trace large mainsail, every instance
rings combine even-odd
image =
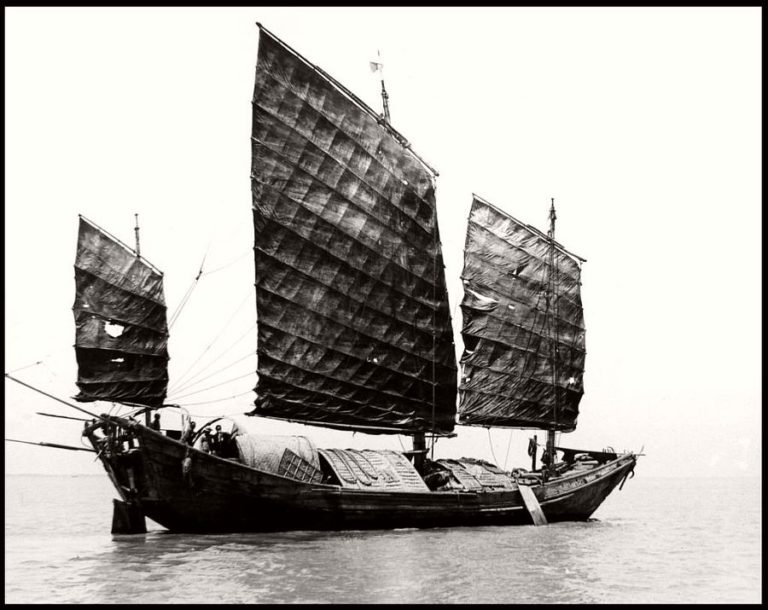
[[[78,365],[78,385],[80,392],[75,398],[81,402],[103,400],[152,406],[162,405],[167,389],[168,336],[162,274],[120,242],[81,216],[80,220],[75,267],[76,295],[73,307],[76,329],[76,353]]]
[[[393,433],[426,431],[448,433],[454,428],[457,369],[434,195],[435,173],[410,150],[404,139],[362,102],[261,27],[253,104],[252,153],[252,180],[258,332],[258,379],[254,414],[331,427]]]
[[[566,431],[575,430],[579,404],[583,391],[583,377],[585,358],[585,330],[580,291],[580,259],[537,230],[520,222],[475,195],[469,217],[462,277],[465,291],[462,303],[464,351],[461,361],[463,368],[460,390],[459,423],[470,425],[551,429]],[[554,294],[548,302],[551,278],[555,287]]]

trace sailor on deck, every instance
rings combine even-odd
[[[156,412],[152,421],[150,425],[151,429],[153,429],[157,431],[160,431],[160,413]]]
[[[191,446],[193,443],[196,423],[194,421],[190,421],[189,425],[184,433],[181,438],[181,442],[187,444]]]

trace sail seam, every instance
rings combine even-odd
[[[353,176],[362,184],[378,195],[380,199],[388,203],[428,236],[431,235],[431,227],[425,227],[418,220],[416,216],[411,216],[404,210],[398,207],[377,187],[361,176],[350,167],[331,154],[330,150],[325,150],[315,142],[314,133],[306,134],[286,122],[281,116],[258,104],[254,100],[253,104],[298,136],[305,142],[310,145],[323,156],[333,161],[340,167]],[[401,184],[405,178],[405,173],[396,174],[394,170],[386,166],[374,155],[362,146],[349,134],[333,123],[329,121],[338,131],[346,136],[348,140],[365,153],[366,158],[377,164],[390,176]],[[273,148],[252,134],[251,139],[270,151],[284,158],[288,156]],[[432,204],[415,190],[411,189],[420,202],[433,209]],[[323,181],[319,180],[315,175],[311,177],[335,192],[339,192]],[[317,113],[319,117],[327,118],[323,114]],[[299,167],[298,163],[294,163],[294,167]]]
[[[79,240],[78,247],[78,251],[74,265],[75,269],[87,272],[108,284],[116,287],[124,291],[157,303],[165,308],[164,298],[159,301],[150,296],[150,292],[144,289],[140,283],[126,274],[124,270],[113,266],[110,261],[101,256],[99,250],[88,247],[91,243]],[[113,275],[118,276],[131,284],[127,287],[119,286],[107,279],[81,266],[78,262],[84,258],[84,255],[88,255],[100,263],[102,267],[109,269]],[[153,292],[162,292],[164,278],[163,274],[147,266],[144,261],[134,255],[131,264],[137,262],[144,266],[150,273],[146,276],[138,278],[146,283],[149,280],[157,287]]]
[[[361,363],[370,364],[366,359],[354,354],[342,351],[336,347],[330,347],[298,333],[289,333],[277,326],[264,322],[259,322],[267,328],[274,330],[287,335],[290,335],[308,343],[321,347],[327,352],[333,352],[360,361]],[[424,383],[430,383],[423,380],[420,376],[409,373],[402,370],[396,370],[378,363],[376,366],[397,375],[406,377]],[[440,363],[441,368],[444,370],[444,376],[457,370],[449,364]],[[425,366],[430,363],[428,360],[415,354],[399,350],[402,353],[409,357],[413,356],[425,362]],[[266,355],[279,361],[279,359],[264,351],[265,348],[258,346],[258,353]],[[375,339],[373,341],[381,342]],[[389,344],[385,344],[389,347]]]
[[[121,240],[102,228],[92,221],[82,215],[78,214],[79,217],[93,228],[107,237],[126,250],[126,252],[133,257],[138,259],[153,271],[162,277],[164,273],[143,256],[137,255],[136,251],[128,246]]]
[[[113,288],[130,295],[150,302],[164,309],[168,309],[163,298],[161,301],[151,297],[145,292],[134,291],[124,286],[121,286],[112,282],[93,271],[75,264],[74,266],[75,270],[95,278]],[[101,257],[94,256],[117,274],[123,275],[122,271],[108,265]],[[138,286],[134,283],[134,287]]]
[[[495,396],[501,398],[518,399],[520,395],[525,393],[526,388],[524,386],[529,385],[534,386],[552,387],[552,380],[544,381],[533,376],[525,377],[514,375],[507,375],[503,372],[489,367],[484,367],[486,371],[495,372],[494,379],[487,379],[484,385],[486,387],[494,384],[499,385],[505,385],[504,382],[508,382],[505,387],[505,393],[494,391],[473,388],[465,384],[460,387],[462,391],[491,396]],[[558,387],[568,392],[578,394],[583,394],[582,390],[568,387],[567,380],[564,384],[559,379]]]
[[[295,99],[300,101],[313,110],[316,115],[324,119],[351,142],[352,142],[370,158],[375,161],[391,176],[400,181],[403,179],[404,175],[398,176],[394,167],[388,166],[376,157],[375,151],[362,145],[359,141],[348,132],[343,129],[340,124],[332,120],[328,114],[324,114],[321,110],[314,106],[308,98],[297,95],[291,86],[278,80],[272,74],[267,73],[268,78],[282,85],[284,90],[290,94]],[[260,103],[255,94],[251,104],[259,108],[274,118],[283,125],[300,136],[306,141],[314,145],[319,150],[323,151],[319,146],[316,146],[312,140],[289,124],[280,116],[271,111]],[[410,150],[404,148],[404,154],[401,156],[409,157],[414,160]],[[428,171],[424,173],[434,181],[434,174]],[[336,161],[336,159],[323,150],[325,155]]]
[[[503,325],[517,329],[526,333],[551,342],[552,338],[542,333],[527,328],[521,324],[517,324],[490,312],[483,311],[482,313],[485,317],[492,318],[499,321]],[[507,343],[502,342],[490,336],[484,335],[477,331],[464,330],[468,327],[465,325],[461,333],[475,337],[487,339],[511,347],[517,347]],[[574,349],[582,353],[586,353],[586,350],[576,346],[571,346],[569,342],[558,340],[558,344]],[[569,322],[568,325],[573,326],[583,333],[585,329]],[[460,307],[474,310],[474,309],[462,303]],[[533,310],[539,314],[544,312],[538,309]],[[562,321],[567,323],[565,319]],[[517,348],[522,351],[522,348]]]
[[[479,418],[475,421],[464,421],[463,415],[459,420],[458,425],[516,429],[541,429],[542,422],[540,420],[519,418],[510,418],[495,416],[490,416]],[[558,424],[556,429],[560,432],[573,432],[576,428],[576,424]]]
[[[352,270],[377,284],[384,286],[409,300],[416,302],[430,309],[434,307],[428,299],[404,292],[400,286],[385,281],[380,277],[372,275],[364,270],[350,264],[349,260],[338,256],[331,250],[324,248],[287,225],[275,223],[282,229],[292,234],[305,243],[322,251],[326,256],[339,262]],[[409,274],[417,283],[421,283],[430,288],[429,283],[423,281],[423,277],[399,265],[394,261],[380,255],[380,259],[385,260],[394,267]],[[266,256],[281,263],[287,267],[299,271],[299,269],[266,250],[263,246],[257,244],[254,248]],[[343,234],[355,243],[365,248],[368,252],[378,256],[376,252],[363,243],[345,233]],[[314,216],[327,223],[322,217],[310,211]],[[440,309],[440,303],[436,307]]]
[[[115,316],[108,316],[100,312],[96,312],[89,308],[75,305],[71,308],[75,314],[83,314],[90,317],[99,319],[103,322],[109,322],[113,321],[118,322],[123,326],[136,328],[146,332],[154,333],[163,339],[167,341],[169,334],[167,330],[160,330],[160,329],[131,321]],[[75,321],[77,322],[77,315]]]
[[[544,240],[548,239],[546,235],[529,225],[520,221],[506,212],[475,194],[473,194],[473,198],[479,203],[489,208],[504,219],[509,219],[517,225],[530,233],[534,236]],[[588,262],[584,258],[569,251],[559,242],[555,241],[554,243],[556,247],[561,253],[565,254],[570,258],[583,262]]]
[[[391,398],[404,401],[409,404],[421,406],[425,404],[430,404],[418,399],[405,396],[399,393],[391,392],[381,388],[371,388],[346,379],[315,371],[299,366],[293,362],[289,362],[262,351],[261,354],[274,361],[298,370],[315,377],[320,377],[334,381],[344,385],[364,390],[369,393],[378,394]],[[310,389],[304,386],[294,382],[289,384],[278,377],[266,373],[262,370],[258,375],[268,377],[295,387],[329,396],[334,395],[314,389],[314,385]],[[421,383],[431,386],[440,385],[431,383],[427,380],[422,380],[410,375],[402,374],[402,375]],[[387,408],[370,406],[378,410],[390,412]],[[349,401],[358,404],[357,401]]]
[[[506,273],[476,253],[469,253],[465,258],[465,268],[460,276],[461,280],[474,282],[473,289],[477,291],[483,289],[492,292],[500,297],[516,302],[531,308],[519,295],[503,293],[500,288],[481,283],[478,279],[469,276],[483,274],[482,263],[486,263],[493,270],[509,278],[515,278],[514,281],[525,284],[524,290],[537,294],[544,291],[536,288],[542,283],[532,278],[527,278],[522,275],[516,276]],[[565,292],[558,296],[558,301],[563,301],[574,310],[583,311],[583,306],[581,302],[568,297]],[[574,283],[569,286],[568,292],[578,295],[579,284]]]
[[[410,149],[410,145],[405,137],[390,125],[381,119],[375,111],[357,96],[326,72],[305,58],[300,54],[259,24],[260,29],[268,34],[271,39],[282,46],[303,63],[312,70],[316,72],[338,91],[344,95],[350,101],[373,118],[376,123],[380,126],[386,125],[384,129],[401,147],[405,153],[406,152],[422,165],[425,169],[437,175],[437,171],[433,168],[417,154]]]
[[[394,412],[389,408],[342,398],[337,395],[313,389],[308,390],[299,386],[284,384],[304,392],[330,398],[336,402],[348,405],[350,409],[354,409],[354,417],[362,421],[370,420],[365,416],[366,412],[377,412],[386,415],[390,415],[397,419],[403,419],[407,418],[413,422],[417,431],[426,427],[427,419],[415,412]],[[301,400],[302,409],[320,413],[323,417],[330,418],[332,422],[337,413],[330,413],[318,407],[309,404]],[[268,400],[292,404],[299,402],[277,396],[270,395]],[[282,380],[266,375],[259,375],[279,382],[285,384]],[[261,416],[258,403],[254,414]],[[316,421],[327,421],[321,418]]]
[[[134,356],[146,356],[150,357],[161,358],[167,361],[171,358],[168,356],[166,347],[161,348],[158,352],[131,351],[131,350],[120,347],[116,348],[112,347],[105,347],[78,343],[75,347],[78,349],[94,351],[109,352],[117,354],[126,354]]]
[[[417,328],[422,336],[431,336],[431,330],[421,328],[415,325],[409,324],[408,320],[372,307],[368,306],[366,299],[357,299],[353,295],[337,290],[333,285],[324,282],[308,274],[302,270],[265,251],[260,247],[255,248],[265,256],[282,265],[305,278],[315,285],[321,286],[331,293],[336,294],[354,304],[365,307],[386,319],[398,322],[404,326]],[[343,259],[337,257],[329,252],[329,255],[378,284],[397,292],[406,301],[416,302],[430,313],[441,310],[440,305],[432,307],[426,302],[413,296],[408,299],[404,293],[399,291],[394,287],[371,276],[349,264]],[[268,289],[262,284],[258,284],[259,288],[295,304],[314,313],[319,313],[294,301],[276,290]],[[352,326],[346,325],[355,330]]]
[[[487,227],[485,227],[477,223],[477,221],[470,219],[468,224],[477,228],[488,234],[493,236],[502,242],[508,247],[521,252],[530,258],[544,265],[549,265],[549,262],[542,257],[532,253],[528,250],[519,245],[513,244]],[[571,275],[569,272],[567,274],[570,280],[577,286],[580,282],[580,277]],[[572,263],[577,264],[577,261],[571,260]]]
[[[273,415],[256,411],[247,413],[249,415],[284,421],[306,425],[318,426],[341,430],[363,430],[369,433],[406,434],[414,431],[413,429],[400,427],[374,426],[355,424],[346,424],[339,422],[310,420],[292,417],[284,417],[281,415]],[[449,435],[451,433],[443,433],[436,431],[437,436]],[[273,400],[278,401],[281,399],[274,399]]]
[[[322,180],[297,163],[286,154],[271,148],[263,142],[252,136],[252,141],[269,153],[281,159],[293,170],[298,170],[315,183],[321,185],[337,196],[337,200],[345,202],[365,216],[375,222],[385,231],[400,238],[404,235],[408,235],[408,231],[397,232],[392,230],[391,224],[362,205],[358,202],[347,196],[326,181]],[[427,243],[435,227],[425,227],[399,207],[394,200],[366,182],[343,165],[337,162],[338,166],[349,172],[362,185],[367,186],[375,196],[377,205],[386,205],[398,215],[406,219],[410,225],[417,228],[422,234],[423,241],[417,242],[417,247],[413,249],[419,252],[427,252],[427,248],[422,244]],[[256,174],[252,173],[250,178],[261,185],[274,191],[312,213],[319,216],[317,212],[304,205],[304,202],[291,197],[282,190],[260,179]],[[434,211],[434,205],[422,198],[415,189],[410,189],[423,205]],[[327,158],[333,158],[324,153]],[[394,221],[399,223],[399,218]]]

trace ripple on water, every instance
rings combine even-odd
[[[112,492],[101,477],[59,478],[35,477],[35,481],[6,477],[6,603],[207,603],[403,603],[608,603],[761,602],[760,486],[730,482],[731,488],[713,495],[711,481],[645,480],[638,476],[621,491],[613,494],[589,522],[555,524],[548,526],[453,528],[359,532],[291,532],[287,533],[194,535],[171,534],[151,522],[146,536],[110,536]],[[738,508],[728,504],[728,498],[738,498]]]

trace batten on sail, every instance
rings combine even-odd
[[[546,428],[567,431],[575,429],[579,404],[583,391],[583,376],[585,360],[585,331],[580,291],[580,266],[579,259],[534,229],[520,222],[482,199],[475,197],[470,212],[465,250],[463,277],[465,292],[462,306],[465,350],[461,360],[463,367],[459,409],[460,423],[470,425]],[[548,280],[554,271],[557,288],[551,308],[547,309]],[[557,365],[553,367],[553,346],[556,351]],[[550,261],[554,246],[554,270]]]
[[[454,429],[457,367],[436,214],[433,173],[375,113],[262,28],[260,36],[253,105],[252,150],[252,184],[255,243],[259,379],[254,414],[333,427],[395,433],[431,430],[444,434]]]
[[[74,398],[83,402],[102,400],[160,406],[166,395],[168,379],[167,368],[167,343],[168,337],[162,273],[117,240],[81,216],[80,220],[75,268],[76,295],[73,307],[76,330],[75,348],[78,365],[78,386],[81,392]]]

